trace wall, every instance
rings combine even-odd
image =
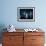
[[[14,26],[17,28],[24,28],[35,27],[39,27],[46,28],[46,21],[45,23],[46,17],[46,8],[45,3],[46,5],[46,0],[19,0],[21,1],[17,0],[1,0],[1,11],[0,20],[0,24],[4,24],[6,26],[10,24],[16,25]],[[17,19],[17,7],[35,7],[35,22],[18,22]]]

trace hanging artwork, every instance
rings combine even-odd
[[[34,22],[35,20],[35,7],[18,7],[17,10],[17,20],[23,22]]]

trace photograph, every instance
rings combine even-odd
[[[26,22],[30,21],[34,21],[35,19],[35,10],[34,9],[36,8],[32,7],[18,7],[17,12],[18,15],[17,16],[18,21],[26,21],[24,22],[28,21]]]
[[[20,19],[33,19],[33,9],[20,9]]]

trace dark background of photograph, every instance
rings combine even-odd
[[[20,9],[20,19],[29,19],[33,19],[33,9]],[[28,17],[26,18],[26,15],[22,14],[25,12],[25,14],[28,14]],[[31,15],[30,13],[31,11]]]

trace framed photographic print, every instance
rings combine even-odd
[[[35,20],[35,7],[18,7],[17,10],[17,20],[23,22],[34,22]]]

